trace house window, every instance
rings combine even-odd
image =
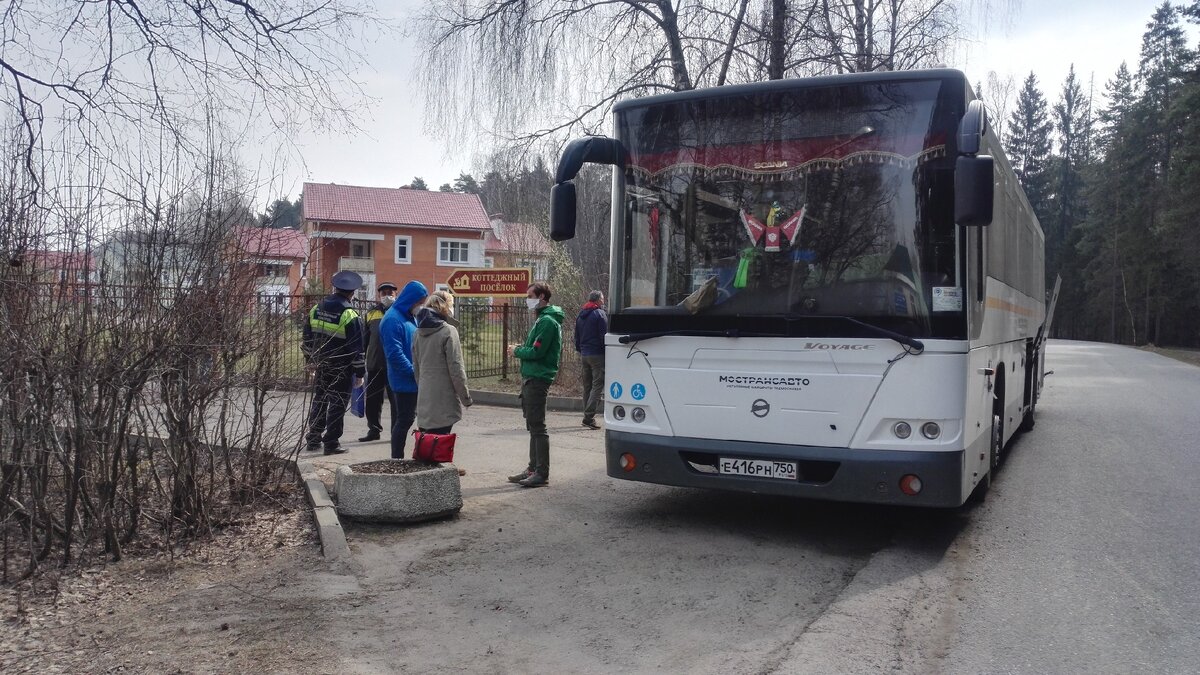
[[[465,266],[470,264],[470,258],[471,240],[438,239],[438,240],[438,265],[448,266],[457,265],[461,265]]]
[[[411,264],[412,260],[412,236],[397,235],[395,238],[395,262],[398,264]]]
[[[370,247],[370,241],[358,240],[348,240],[349,250],[349,257],[358,258],[371,258]]]
[[[435,285],[435,291],[445,291],[450,292],[450,287],[446,284],[439,283]]]
[[[483,268],[494,268],[494,259],[492,256],[488,256],[483,259]]]

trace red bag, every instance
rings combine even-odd
[[[437,434],[415,430],[413,434],[415,443],[413,456],[415,460],[434,463],[449,463],[453,461],[453,452],[457,434]]]

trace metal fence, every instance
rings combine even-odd
[[[455,309],[468,378],[498,377],[502,378],[519,377],[519,361],[508,356],[508,345],[523,342],[532,326],[536,316],[523,305],[498,304],[488,305],[459,301]],[[570,312],[563,322],[563,347],[559,371],[578,366],[578,355],[574,349],[574,312]]]
[[[523,342],[536,317],[522,304],[487,304],[479,300],[461,299],[455,305],[455,320],[460,336],[467,375],[473,379],[485,378],[519,379],[519,361],[508,356],[508,345]],[[323,296],[263,294],[256,298],[254,304],[259,320],[288,321],[295,325],[296,335],[295,343],[283,346],[289,353],[288,362],[302,363],[300,336],[309,310]],[[566,373],[578,372],[579,357],[574,348],[575,309],[566,309],[563,325],[563,347],[559,371]],[[363,314],[375,303],[368,301],[355,301],[356,306]]]

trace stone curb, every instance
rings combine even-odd
[[[327,560],[348,560],[351,555],[337,512],[324,484],[317,476],[315,468],[309,461],[297,461],[296,466],[305,489],[308,501],[312,507],[317,527],[323,555]]]
[[[521,405],[518,394],[473,390],[470,392],[474,403],[485,405],[499,406],[519,408]],[[565,412],[583,412],[583,403],[580,399],[550,396],[547,400],[547,408],[554,411]]]

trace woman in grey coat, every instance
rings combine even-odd
[[[454,297],[445,291],[437,291],[429,296],[425,309],[418,314],[418,328],[413,347],[414,372],[417,383],[417,398],[416,421],[420,431],[443,434],[450,433],[453,426],[462,418],[465,408],[473,404],[469,392],[458,330],[446,321],[453,316]]]

